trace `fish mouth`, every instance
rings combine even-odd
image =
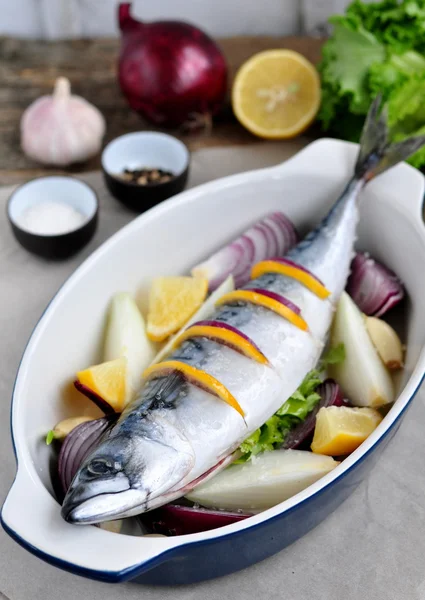
[[[74,525],[93,525],[102,522],[132,516],[139,513],[141,508],[146,502],[148,497],[148,493],[142,490],[129,489],[119,492],[101,494],[82,501],[68,501],[64,503],[61,510],[61,514],[65,521]]]

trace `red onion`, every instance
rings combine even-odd
[[[228,245],[222,248],[208,259],[192,269],[192,274],[208,278],[210,291],[215,290],[231,273],[235,277],[235,287],[241,287],[250,280],[250,272],[253,265],[276,254],[283,255],[298,242],[298,235],[293,224],[283,213],[275,212],[266,217]]]
[[[61,447],[58,462],[58,473],[64,492],[66,493],[77,471],[86,457],[96,445],[102,435],[108,427],[115,419],[112,417],[104,417],[99,419],[82,423],[70,432],[66,437]]]
[[[119,63],[119,81],[121,88],[131,107],[156,125],[175,127],[190,122],[203,121],[206,125],[223,104],[227,89],[227,68],[224,56],[214,41],[199,29],[187,23],[176,21],[160,21],[152,23],[145,23],[135,20],[130,13],[131,3],[121,3],[119,7],[119,25],[122,32],[122,45]]]
[[[369,316],[380,317],[403,299],[405,292],[402,284],[396,275],[391,271],[365,253],[358,253],[352,262],[351,267],[351,274],[348,280],[346,290],[363,313]]]
[[[115,410],[111,407],[109,403],[100,396],[78,380],[77,379],[74,383],[75,388],[84,395],[97,405],[106,415],[111,415],[115,413]]]
[[[302,444],[311,439],[314,432],[316,421],[316,416],[320,408],[331,406],[348,406],[348,404],[344,399],[342,392],[338,384],[332,379],[327,379],[316,388],[316,392],[320,394],[321,398],[315,408],[308,414],[307,418],[290,432],[284,442],[282,447],[286,449],[292,449],[297,448]]]
[[[277,301],[285,306],[291,310],[298,315],[300,315],[301,311],[299,307],[283,296],[274,292],[260,288],[250,288],[250,291],[269,297]]]
[[[287,247],[280,248],[278,254],[283,256],[291,248],[297,244],[299,237],[297,232],[292,223],[282,212],[276,212],[269,216],[274,222],[280,226],[286,232],[286,236],[284,238],[287,242]]]
[[[277,249],[278,245],[276,237],[274,231],[270,227],[265,221],[258,224],[257,226],[260,230],[266,241],[267,247],[267,254],[268,256],[277,254]]]
[[[207,531],[228,525],[245,519],[252,515],[236,513],[208,509],[169,504],[153,511],[146,515],[148,524],[154,533],[169,535],[182,535]]]

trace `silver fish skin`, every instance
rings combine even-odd
[[[269,360],[269,366],[262,365],[217,342],[203,338],[187,340],[168,357],[203,369],[225,385],[237,400],[245,413],[245,419],[228,405],[209,393],[189,383],[176,373],[144,383],[140,392],[80,467],[66,495],[62,508],[62,517],[72,524],[89,524],[136,515],[153,509],[183,495],[201,481],[212,476],[232,461],[233,454],[241,443],[270,417],[298,387],[307,373],[317,364],[326,341],[336,303],[345,287],[353,252],[358,218],[357,197],[367,181],[404,159],[425,144],[425,137],[411,139],[399,144],[388,144],[385,111],[380,112],[379,97],[371,107],[366,121],[355,173],[341,196],[318,226],[312,231],[286,256],[305,267],[321,279],[332,295],[324,301],[296,281],[278,274],[266,274],[247,284],[244,289],[261,288],[281,294],[298,305],[310,331],[302,331],[275,313],[264,308],[240,302],[219,307],[212,318],[232,325],[251,338]]]

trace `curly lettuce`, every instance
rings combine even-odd
[[[352,141],[359,141],[364,118],[371,103],[379,92],[389,104],[391,138],[398,141],[412,135],[422,134],[425,123],[424,105],[425,89],[425,0],[387,0],[371,4],[356,0],[347,8],[345,15],[332,16],[330,21],[334,26],[333,34],[323,47],[323,58],[319,67],[322,83],[322,103],[318,118],[324,130],[338,137]],[[425,165],[425,151],[421,150],[408,161],[419,168]]]
[[[323,373],[328,365],[341,363],[345,358],[345,346],[341,344],[330,349],[320,362],[317,368],[308,373],[299,387],[264,425],[257,430],[241,444],[240,449],[242,456],[235,463],[245,462],[253,456],[263,452],[272,451],[281,447],[286,437],[291,430],[304,421],[310,412],[315,408],[321,397],[316,390],[323,380]]]

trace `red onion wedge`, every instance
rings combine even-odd
[[[166,535],[182,535],[206,531],[219,528],[245,519],[252,515],[237,513],[178,505],[169,504],[146,514],[145,522],[152,530],[155,533]]]
[[[357,253],[351,265],[351,273],[347,283],[346,290],[363,313],[369,316],[380,317],[402,300],[405,294],[403,286],[397,276],[387,268],[373,259],[367,253]]]
[[[77,471],[86,457],[96,445],[103,434],[109,426],[115,419],[115,417],[102,417],[102,418],[80,424],[67,435],[61,447],[58,462],[58,473],[64,492],[66,493]]]
[[[215,290],[231,273],[235,277],[235,287],[240,287],[249,281],[251,267],[256,263],[276,254],[283,255],[298,242],[298,235],[293,224],[283,213],[275,212],[261,220],[239,237],[226,246],[222,248],[205,261],[195,266],[191,271],[192,275],[208,278],[210,291]]]
[[[287,244],[280,248],[278,254],[283,256],[287,252],[294,246],[298,243],[299,237],[297,232],[294,226],[290,220],[281,212],[276,212],[271,214],[269,218],[277,224],[282,229],[287,233],[281,239],[286,240]]]
[[[75,388],[84,395],[97,405],[106,415],[110,415],[115,414],[114,410],[107,401],[106,401],[100,396],[78,380],[75,380],[74,383]]]
[[[327,379],[316,388],[316,392],[320,394],[321,398],[315,408],[308,414],[307,418],[290,432],[284,442],[282,448],[289,449],[293,449],[297,448],[308,440],[312,439],[316,421],[316,416],[320,408],[331,406],[348,406],[348,404],[344,399],[342,392],[338,384],[332,379]]]

